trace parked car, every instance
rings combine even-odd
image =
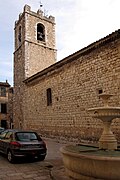
[[[8,129],[4,131],[0,134],[0,152],[5,154],[6,155],[9,162],[13,163],[16,159],[20,157],[24,157],[28,156],[31,158],[37,158],[40,160],[44,160],[46,156],[47,150],[45,142],[42,139],[36,132],[30,131],[25,131],[12,129]]]
[[[1,127],[0,128],[0,134],[6,129],[2,127]]]

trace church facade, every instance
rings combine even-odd
[[[19,19],[15,24],[15,41],[14,64],[14,86],[15,90],[14,95],[15,95],[14,102],[14,122],[16,128],[30,129],[38,131],[41,134],[48,137],[54,137],[82,142],[96,141],[98,140],[103,129],[101,121],[91,117],[87,110],[92,107],[103,106],[103,102],[98,98],[101,93],[115,94],[108,103],[113,106],[120,106],[120,31],[118,30],[80,50],[58,62],[56,62],[55,35],[55,20],[53,16],[45,17],[40,9],[37,13],[31,11],[31,8],[27,5],[25,5],[23,13],[19,15]],[[120,123],[119,119],[115,119],[112,125],[112,129],[119,143],[120,141]]]

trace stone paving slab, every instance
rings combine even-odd
[[[66,180],[70,179],[65,175],[65,172],[63,164],[61,159],[53,160],[46,161],[48,160],[42,161],[36,161],[31,163],[27,162],[23,163],[10,164],[6,159],[4,156],[2,161],[3,163],[4,161],[4,167],[2,162],[0,158],[0,180]]]

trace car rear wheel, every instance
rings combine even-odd
[[[14,161],[15,160],[13,155],[11,151],[9,149],[7,153],[7,158],[10,163],[13,163]]]
[[[39,155],[38,158],[38,160],[43,161],[45,158],[45,156],[43,156]]]

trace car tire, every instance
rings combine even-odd
[[[38,160],[43,161],[44,161],[45,157],[46,156],[43,156],[39,155],[38,158]]]
[[[14,156],[11,151],[12,150],[8,150],[7,155],[7,159],[10,163],[14,163],[15,158],[14,157]]]

